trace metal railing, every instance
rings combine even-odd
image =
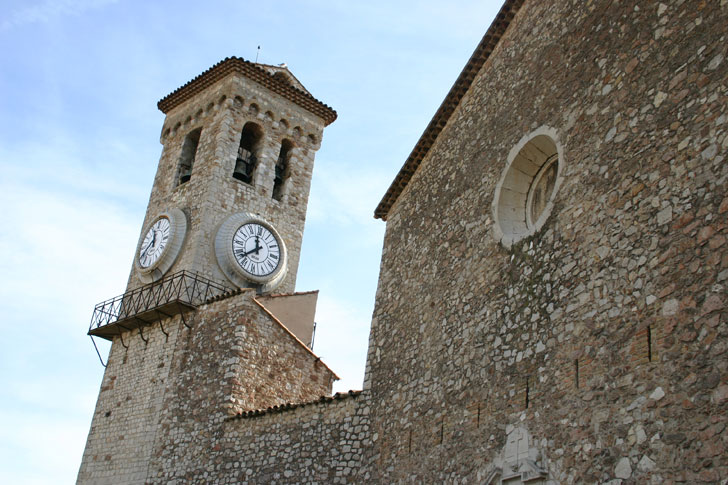
[[[176,305],[180,309],[199,306],[209,299],[225,293],[229,288],[195,273],[180,271],[161,280],[141,287],[100,303],[95,306],[90,325],[89,331],[125,320],[133,319],[152,312],[164,313],[161,309]],[[180,312],[172,310],[173,314]]]

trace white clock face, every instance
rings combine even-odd
[[[235,259],[245,273],[258,277],[265,277],[272,274],[279,267],[281,256],[281,244],[269,229],[262,225],[254,222],[241,225],[233,236],[232,247]]]
[[[139,265],[143,268],[147,268],[157,262],[162,254],[169,240],[170,234],[170,223],[169,219],[165,217],[161,217],[153,224],[145,236],[139,251]]]

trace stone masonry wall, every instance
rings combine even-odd
[[[240,411],[265,408],[291,402],[305,402],[330,394],[335,375],[316,357],[253,302],[254,291],[250,290],[200,307],[185,341],[175,353],[172,366],[174,378],[160,411],[160,423],[155,446],[155,454],[151,461],[147,480],[164,483],[177,479],[190,480],[207,476],[215,466],[215,455],[224,432],[223,425],[225,419]]]
[[[153,445],[157,430],[159,414],[169,382],[170,362],[179,339],[183,338],[184,328],[178,317],[169,322],[164,322],[169,338],[157,328],[142,328],[143,335],[148,341],[144,342],[138,331],[126,332],[123,336],[123,345],[120,337],[115,338],[110,352],[78,477],[78,483],[112,484],[123,483],[142,483],[146,477],[148,463],[153,451]]]
[[[371,396],[372,445],[364,457],[375,482],[482,482],[492,475],[506,445],[507,429],[527,428],[539,453],[538,464],[560,483],[634,483],[717,482],[728,477],[726,418],[728,403],[728,296],[728,191],[728,72],[726,32],[728,4],[725,0],[641,2],[561,0],[545,3],[531,0],[524,5],[389,214],[364,387]],[[553,212],[539,233],[507,250],[493,238],[493,197],[511,147],[543,125],[554,129],[563,148],[563,183],[555,197]]]
[[[178,317],[165,326],[167,338],[156,325],[145,329],[146,344],[137,333],[113,344],[78,482],[357,483],[491,483],[525,465],[548,483],[715,483],[728,478],[728,311],[726,307],[728,278],[728,72],[726,32],[728,4],[725,0],[642,2],[527,0],[389,214],[363,393],[292,408],[330,392],[333,374],[254,302],[250,290],[202,306],[185,326]],[[190,232],[176,266],[220,279],[209,249],[216,226],[228,214],[254,206],[288,238],[300,241],[314,149],[320,141],[320,120],[299,123],[311,156],[297,168],[305,173],[306,195],[280,213],[262,183],[253,191],[230,177],[238,135],[247,116],[255,116],[269,133],[297,131],[237,78],[230,78],[171,112],[162,133],[165,146],[145,224],[169,206],[182,207],[190,218]],[[547,126],[563,151],[560,161],[562,180],[549,219],[537,234],[507,249],[494,238],[493,197],[511,149],[525,136]],[[171,185],[183,137],[205,122],[192,180],[180,188]],[[234,414],[269,407],[265,412]]]
[[[364,396],[353,393],[290,409],[270,410],[264,414],[232,419],[224,424],[224,437],[221,441],[220,459],[215,461],[214,476],[222,483],[363,483],[355,478],[362,469],[362,449],[368,445],[368,415],[369,409]]]
[[[234,325],[234,340],[227,341],[236,360],[230,359],[228,372],[235,374],[231,381],[233,400],[227,414],[264,408],[291,402],[304,402],[330,394],[336,375],[313,353],[285,328],[274,321],[270,315],[252,300],[253,291],[248,291],[244,298],[239,297],[212,303],[199,321],[199,325],[213,328],[226,321]]]
[[[210,466],[209,458],[216,440],[222,433],[224,420],[240,411],[265,408],[290,402],[305,402],[330,394],[335,375],[318,359],[253,301],[254,291],[248,290],[221,300],[212,302],[185,316],[185,324],[179,316],[162,322],[167,338],[159,324],[143,327],[144,341],[136,330],[123,335],[127,350],[116,337],[111,352],[78,479],[78,483],[141,483],[161,477],[194,475]]]

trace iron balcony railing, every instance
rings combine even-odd
[[[193,310],[207,300],[231,290],[223,285],[206,278],[196,273],[181,271],[168,276],[161,280],[141,287],[95,305],[88,334],[109,338],[122,332],[158,321],[163,318]]]

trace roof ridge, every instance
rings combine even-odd
[[[208,304],[216,302],[227,299],[232,297],[237,296],[245,292],[254,291],[254,289],[250,288],[239,288],[226,291],[218,295],[208,298],[204,302],[204,304]]]
[[[259,297],[268,297],[273,298],[291,296],[295,296],[319,293],[319,290],[309,290],[307,291],[294,292],[271,294],[259,295]]]
[[[364,391],[360,390],[351,390],[345,393],[338,392],[331,396],[322,396],[316,399],[299,403],[287,403],[271,406],[267,408],[239,412],[232,416],[226,418],[227,421],[257,417],[269,414],[280,413],[309,405],[320,404],[328,404],[334,401],[340,401],[345,399],[358,397]]]
[[[227,299],[241,294],[248,291],[254,291],[254,288],[239,288],[226,291],[218,295],[206,299],[204,303],[208,304]],[[263,297],[269,297],[273,298],[289,296],[296,296],[317,293],[321,290],[310,290],[308,291],[273,294],[264,294],[255,296],[254,298]]]

